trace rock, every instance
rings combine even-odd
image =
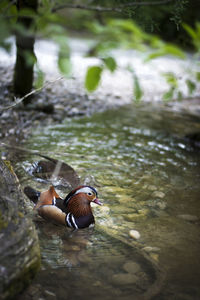
[[[153,196],[159,198],[164,198],[165,196],[165,194],[164,193],[159,191],[155,191],[154,193],[153,191]]]
[[[0,160],[0,229],[1,233],[0,254],[0,299],[3,300],[9,298],[13,298],[29,284],[36,273],[40,266],[40,253],[38,240],[35,228],[31,219],[26,216],[25,201],[17,179],[12,169],[11,165],[7,162],[7,166],[3,161]]]
[[[112,280],[113,284],[118,285],[134,284],[138,279],[138,277],[133,274],[125,273],[117,273],[119,274],[115,274],[112,276]]]
[[[141,269],[139,264],[135,262],[131,261],[127,261],[123,266],[123,269],[127,272],[133,274],[134,274],[140,271]]]
[[[135,230],[131,230],[130,229],[129,234],[133,239],[138,240],[141,236],[139,232]]]
[[[188,214],[184,214],[182,215],[178,215],[178,217],[184,220],[191,222],[195,222],[199,220],[199,218],[197,216]]]

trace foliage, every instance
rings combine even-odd
[[[166,15],[169,22],[175,24],[176,31],[182,27],[180,25],[183,17],[183,13],[188,4],[189,0],[177,1],[173,1],[167,5],[157,7],[149,5],[141,6],[131,6],[125,5],[134,2],[129,0],[105,1],[92,0],[88,2],[89,1],[79,1],[80,4],[100,8],[91,12],[84,10],[78,13],[76,9],[72,16],[79,13],[80,17],[76,28],[86,28],[95,35],[96,42],[88,55],[99,57],[99,63],[88,68],[85,78],[85,87],[90,92],[94,91],[98,86],[105,70],[113,72],[117,69],[118,65],[112,51],[119,47],[127,49],[136,49],[140,51],[147,51],[146,62],[161,56],[170,55],[185,59],[185,52],[177,46],[171,43],[162,41],[161,38],[154,34],[149,34],[149,32],[158,32],[162,29],[161,20],[165,20]],[[52,40],[59,46],[58,57],[58,68],[63,75],[69,76],[71,71],[70,55],[70,51],[67,38],[66,28],[69,27],[69,20],[65,17],[71,15],[71,10],[67,9],[67,13],[63,14],[56,10],[60,5],[68,6],[73,5],[72,1],[62,1],[40,0],[37,11],[29,9],[23,9],[18,11],[14,1],[2,0],[0,3],[0,46],[9,51],[10,47],[8,38],[11,34],[22,33],[26,35],[35,35],[40,38],[48,38]],[[170,90],[163,95],[164,100],[169,100],[173,98],[179,98],[182,96],[179,90],[179,79],[172,73],[164,74]],[[183,26],[196,50],[195,55],[199,57],[200,47],[200,23],[196,23],[196,29],[185,23]],[[134,70],[127,66],[127,68],[132,75],[133,81],[134,98],[137,102],[141,99],[143,94],[138,77]],[[186,80],[186,84],[188,88],[188,92],[192,95],[196,88],[196,81],[199,81],[200,73],[198,70],[195,74],[189,74]],[[25,18],[30,18],[34,21],[32,25],[28,30],[17,22],[19,16]],[[36,63],[36,68],[37,78],[35,82],[37,88],[43,85],[44,80],[44,76]],[[36,58],[26,52],[27,61],[33,62]],[[103,8],[113,8],[110,13],[105,15]],[[116,7],[123,8],[121,13],[116,13]],[[80,21],[83,15],[85,22]],[[87,20],[89,15],[91,17],[89,23]],[[99,22],[93,21],[99,18]],[[73,21],[72,27],[77,20]]]
[[[192,70],[188,70],[187,75],[188,75],[186,79],[185,78],[185,83],[188,89],[188,96],[192,96],[195,91],[197,87],[197,83],[200,82],[200,75],[199,77],[200,71],[199,73],[200,65],[199,61],[200,55],[200,23],[196,23],[196,27],[194,28],[193,28],[186,24],[183,24],[183,26],[190,37],[196,51],[194,52],[192,60],[196,61],[196,65],[197,69],[195,72]],[[166,73],[164,75],[166,79],[166,80],[170,87],[168,91],[163,95],[163,99],[166,101],[173,99],[173,98],[182,99],[182,94],[179,89],[179,79],[172,73]]]
[[[169,55],[183,59],[187,56],[180,48],[170,43],[164,42],[157,36],[148,34],[141,30],[133,21],[127,20],[116,20],[109,20],[105,27],[97,23],[89,24],[90,28],[97,38],[97,42],[90,51],[90,54],[100,58],[100,65],[95,67],[101,68],[101,72],[99,73],[98,80],[92,82],[89,91],[93,91],[98,85],[101,76],[105,67],[101,61],[105,61],[105,57],[109,56],[109,60],[115,61],[114,70],[117,68],[117,63],[112,55],[112,50],[121,47],[128,49],[135,49],[149,53],[146,57],[145,61],[147,62],[160,56]],[[179,88],[179,81],[175,74],[171,73],[163,74],[169,86],[169,90],[163,95],[163,99],[166,101],[176,98],[178,99],[182,98],[182,94]],[[137,75],[133,69],[127,66],[127,70],[131,73],[133,80],[133,88],[134,100],[139,101],[142,97],[143,93]],[[193,80],[187,78],[186,83],[190,96],[195,90],[196,86]],[[194,38],[194,45],[198,44],[196,32],[187,25],[187,28],[190,28],[190,32],[192,29],[192,35]],[[88,68],[88,73],[90,73],[90,69],[96,68],[93,66]]]

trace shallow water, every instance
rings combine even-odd
[[[97,225],[95,229],[87,229],[76,232],[37,220],[36,222],[40,239],[42,258],[42,270],[29,290],[24,297],[38,297],[64,299],[74,299],[90,297],[110,299],[133,299],[133,294],[137,300],[155,281],[155,266],[151,264],[151,260],[157,262],[162,272],[166,274],[163,287],[156,299],[200,299],[200,236],[199,232],[200,218],[199,152],[191,147],[183,138],[186,133],[200,131],[200,121],[187,115],[183,116],[153,107],[131,105],[114,111],[110,111],[87,118],[68,120],[59,125],[55,125],[36,130],[26,146],[30,149],[34,149],[70,164],[78,173],[83,183],[94,185],[98,190],[100,198],[105,205],[101,207],[93,207]],[[29,176],[23,182],[24,186],[28,183],[44,189],[44,183],[34,182],[33,178]],[[23,162],[24,171],[28,169],[36,157],[26,156]],[[142,237],[134,243],[128,232],[132,229],[137,230]],[[61,188],[59,192],[64,195],[68,190]]]

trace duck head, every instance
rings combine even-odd
[[[91,210],[90,203],[94,203],[98,205],[102,205],[103,204],[99,201],[97,192],[95,188],[90,186],[86,186],[84,185],[78,187],[69,193],[64,200],[64,204],[67,208],[67,210],[71,212],[76,216],[87,215]]]

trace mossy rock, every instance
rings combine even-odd
[[[17,178],[13,171],[2,161],[0,159],[0,236],[0,300],[8,299],[12,299],[28,285],[36,273],[40,266],[40,253],[37,235],[34,225],[26,214],[24,203],[24,197]]]

